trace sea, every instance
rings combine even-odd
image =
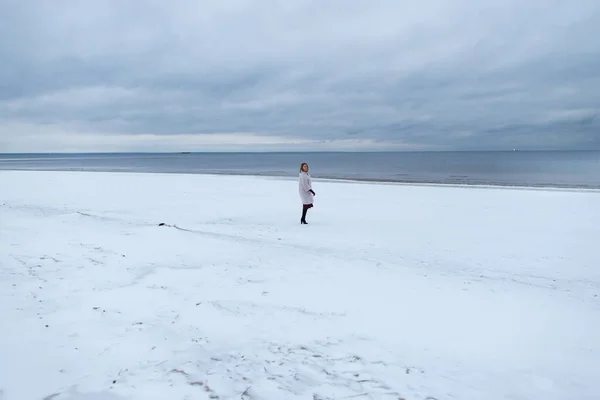
[[[507,186],[600,189],[600,151],[432,151],[428,152],[316,152],[294,153],[275,152],[263,153],[117,153],[43,154],[0,154],[0,170],[104,171],[119,172],[251,175],[282,177],[297,177],[301,162],[308,162],[313,178],[388,182]]]

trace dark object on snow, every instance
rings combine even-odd
[[[167,224],[163,223],[161,223],[157,226],[164,226]]]

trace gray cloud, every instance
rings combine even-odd
[[[472,0],[425,0],[418,3],[398,0],[313,2],[264,0],[256,1],[200,2],[185,0],[168,3],[155,0],[85,2],[31,0],[27,2],[11,0],[0,3],[0,134],[0,151],[229,149],[413,149],[600,148],[600,4],[595,0],[562,1]]]

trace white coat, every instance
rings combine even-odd
[[[309,173],[305,172],[300,172],[299,177],[299,193],[301,200],[303,204],[312,204],[314,200],[314,195],[309,191],[312,190],[312,186],[311,177]]]

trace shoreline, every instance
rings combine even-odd
[[[525,190],[548,191],[581,192],[600,193],[600,186],[557,184],[514,184],[497,182],[483,183],[455,182],[445,182],[438,180],[405,180],[385,178],[345,178],[326,175],[322,176],[313,176],[314,181],[341,183],[411,186],[447,187],[458,188],[489,189]],[[84,169],[78,168],[74,169],[56,168],[43,169],[35,168],[9,168],[0,170],[0,172],[61,172],[131,174],[186,175],[221,176],[244,177],[251,177],[288,180],[295,180],[297,176],[278,174],[230,172],[221,172],[213,171],[207,172],[189,171],[145,171],[126,169]]]

